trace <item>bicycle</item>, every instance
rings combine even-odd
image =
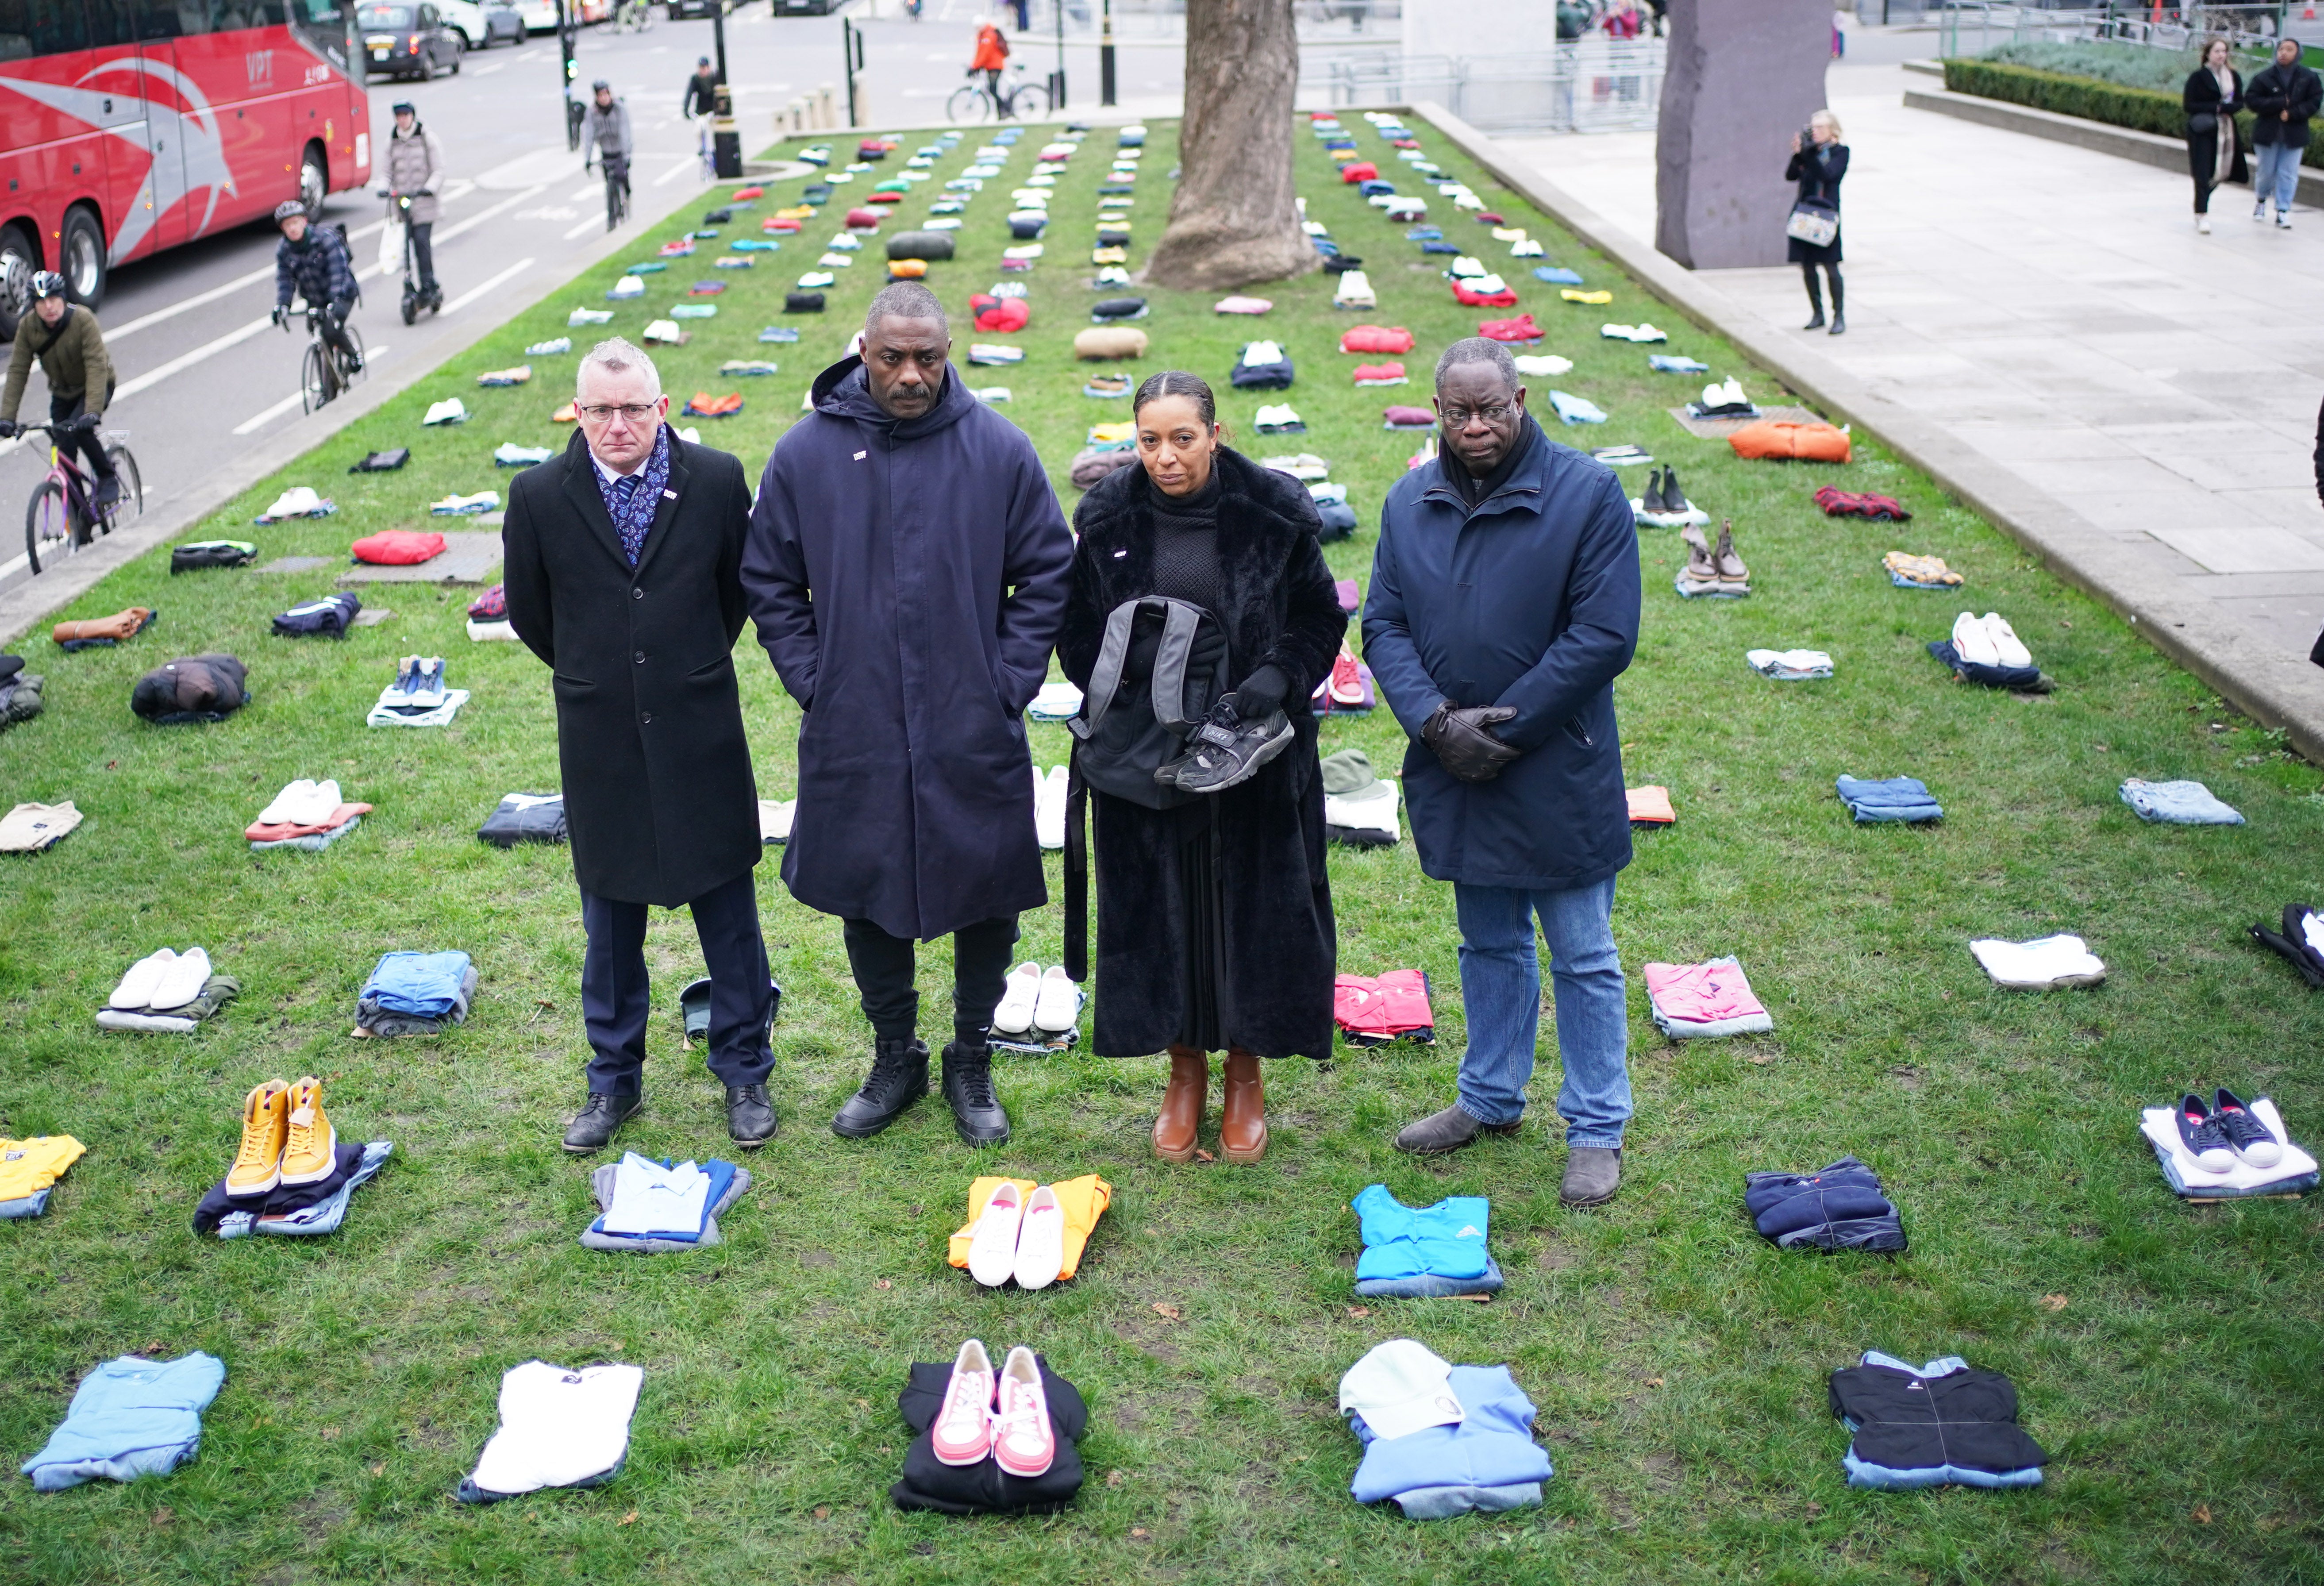
[[[1047,115],[1050,109],[1047,89],[1043,85],[1023,81],[1024,67],[1013,64],[1006,69],[1005,75],[1017,80],[1012,84],[1004,84],[1006,112],[987,84],[973,81],[954,91],[945,104],[948,121],[990,121],[998,114],[1020,119]]]
[[[17,433],[46,432],[51,441],[49,474],[32,494],[27,509],[25,534],[27,560],[32,575],[64,559],[123,521],[143,512],[142,478],[134,457],[120,441],[127,438],[127,430],[107,430],[105,454],[119,478],[122,492],[116,501],[101,509],[93,506],[94,480],[76,460],[56,444],[68,432],[96,426],[92,419],[67,424],[22,424]]]
[[[302,362],[302,392],[305,412],[311,414],[343,393],[365,373],[361,337],[350,321],[340,325],[356,355],[353,362],[325,337],[323,329],[328,309],[309,304],[303,310],[310,338]],[[278,312],[276,323],[289,332],[289,314]]]
[[[616,0],[616,11],[613,20],[613,28],[616,32],[639,33],[651,30],[653,20],[650,5],[644,0]]]
[[[607,152],[595,163],[603,166],[606,189],[607,232],[614,231],[628,217],[630,199],[628,161],[625,156]],[[594,162],[585,161],[585,172]]]

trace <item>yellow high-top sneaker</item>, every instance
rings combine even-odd
[[[287,1186],[318,1182],[329,1176],[335,1166],[336,1134],[321,1106],[321,1081],[312,1076],[303,1076],[291,1086],[289,1093],[288,1136],[281,1162],[281,1182]]]
[[[273,1190],[281,1181],[281,1159],[288,1133],[289,1086],[278,1078],[255,1086],[246,1097],[244,1125],[235,1159],[226,1177],[226,1193],[231,1196],[259,1196]]]

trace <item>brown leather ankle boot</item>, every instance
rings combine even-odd
[[[1264,1115],[1265,1102],[1259,1060],[1248,1051],[1231,1048],[1226,1060],[1220,1139],[1222,1153],[1229,1162],[1246,1163],[1258,1161],[1263,1157],[1268,1138]]]
[[[1153,1130],[1153,1147],[1157,1157],[1177,1164],[1191,1160],[1197,1147],[1199,1128],[1206,1107],[1209,1074],[1208,1054],[1173,1045],[1168,1050],[1172,1068]]]

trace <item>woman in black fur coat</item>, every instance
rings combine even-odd
[[[1134,397],[1139,467],[1120,469],[1088,492],[1074,515],[1079,542],[1058,656],[1069,678],[1087,688],[1109,615],[1121,603],[1157,594],[1203,607],[1218,619],[1227,639],[1227,684],[1245,721],[1285,709],[1296,733],[1292,743],[1244,782],[1164,811],[1093,793],[1099,917],[1093,1050],[1110,1057],[1169,1052],[1172,1069],[1153,1133],[1156,1153],[1173,1162],[1192,1157],[1207,1099],[1210,1051],[1227,1051],[1220,1148],[1229,1161],[1259,1160],[1268,1140],[1259,1058],[1329,1053],[1337,946],[1325,860],[1323,797],[1310,693],[1328,673],[1346,625],[1318,540],[1319,515],[1305,486],[1222,445],[1211,388],[1192,374],[1171,371],[1148,378]],[[1156,640],[1133,644],[1122,678],[1127,686],[1150,678]]]

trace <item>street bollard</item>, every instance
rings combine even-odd
[[[815,110],[815,124],[818,130],[829,130],[837,126],[834,84],[826,81],[818,85]]]

